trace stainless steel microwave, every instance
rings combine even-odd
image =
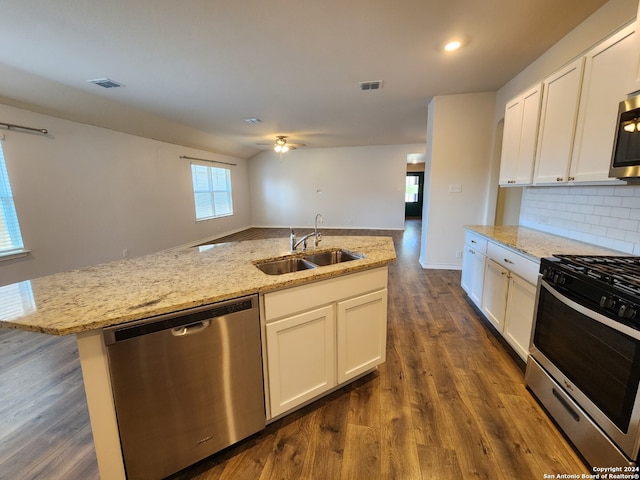
[[[609,177],[625,179],[640,179],[640,95],[620,102],[618,113],[617,126],[616,134],[613,149]]]

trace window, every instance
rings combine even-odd
[[[418,175],[409,175],[409,173],[406,177],[406,181],[405,200],[406,203],[414,203],[419,201],[419,189],[420,179]]]
[[[9,256],[13,254],[22,253],[24,248],[12,194],[1,144],[0,145],[0,256]]]
[[[199,221],[233,214],[230,170],[226,168],[220,168],[192,162],[191,166],[196,216],[196,220]]]

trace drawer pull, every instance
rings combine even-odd
[[[470,242],[476,244],[474,243],[478,243],[476,241],[472,239]]]
[[[557,177],[556,180],[557,182],[561,182],[563,181],[563,177]]]
[[[506,258],[504,258],[504,262],[510,264],[514,264],[514,262]]]
[[[555,388],[552,388],[552,392],[554,396],[567,411],[572,418],[577,422],[581,421],[579,416],[575,411],[568,403],[557,391]]]

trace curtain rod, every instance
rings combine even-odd
[[[207,159],[205,159],[197,158],[183,155],[179,157],[182,159],[185,159],[201,161],[213,163],[228,165],[233,166],[237,166],[237,164],[233,163],[218,161]]]
[[[48,135],[48,130],[46,129],[42,129],[23,126],[12,124],[1,122],[0,123],[0,127],[4,127],[8,130],[15,129],[30,131],[46,135],[47,133]]]

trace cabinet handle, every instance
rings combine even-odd
[[[563,177],[557,177],[556,181],[558,182],[562,182],[563,181]]]
[[[568,181],[572,182],[573,181],[575,180],[575,177],[570,176],[569,178],[568,176]]]
[[[514,264],[514,262],[506,258],[504,258],[504,262],[510,264]]]
[[[474,243],[478,243],[474,240],[471,240],[471,243],[476,244]]]

